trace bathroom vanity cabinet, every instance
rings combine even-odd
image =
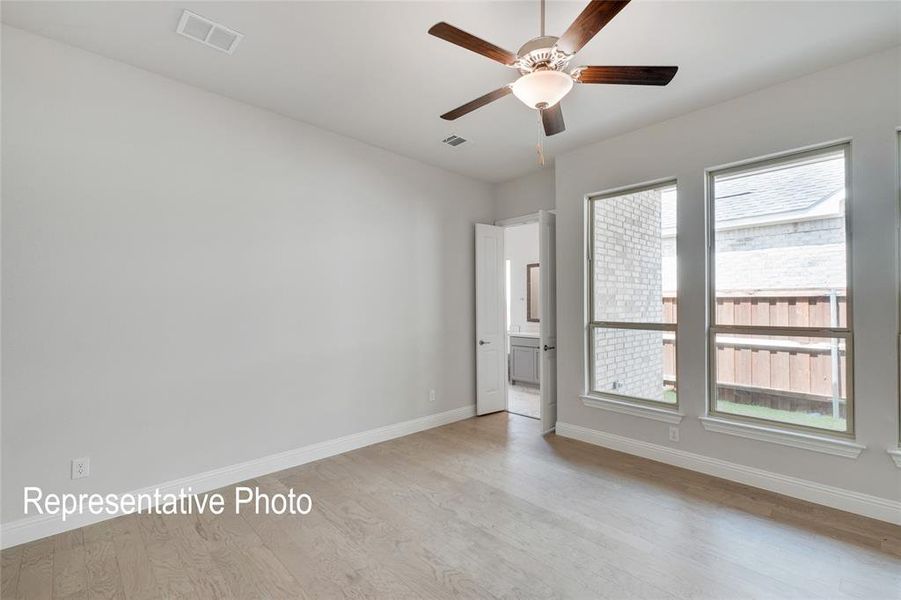
[[[524,334],[510,334],[510,375],[511,383],[518,383],[539,384],[540,370],[539,366],[540,354],[540,340],[537,334],[528,335]]]

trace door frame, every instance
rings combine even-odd
[[[494,221],[493,225],[506,229],[506,228],[534,223],[539,223],[539,212],[535,212],[524,215]],[[508,408],[509,378],[509,368],[508,373],[504,380],[505,411],[509,412]],[[505,331],[505,351],[508,344],[509,333]],[[557,215],[557,209],[547,209],[547,212]],[[507,301],[506,294],[508,293],[504,285],[505,305]],[[539,379],[539,395],[543,384]]]

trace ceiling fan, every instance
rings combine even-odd
[[[630,0],[592,0],[560,38],[544,34],[545,0],[540,0],[540,35],[526,42],[515,54],[443,22],[438,23],[428,30],[429,34],[484,56],[519,71],[521,75],[516,81],[486,94],[442,115],[441,119],[454,120],[511,93],[528,106],[539,111],[545,134],[550,136],[563,132],[565,128],[560,102],[572,88],[574,83],[592,84],[667,85],[677,73],[677,66],[580,66],[567,73],[567,66],[576,53],[583,47],[628,4]]]

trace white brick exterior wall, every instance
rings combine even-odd
[[[662,322],[662,280],[661,193],[659,189],[640,192],[596,201],[594,218],[594,252],[593,263],[595,318],[603,321]],[[656,400],[663,400],[662,333],[655,331],[621,330],[606,329],[597,331],[593,344],[595,367],[594,389]]]

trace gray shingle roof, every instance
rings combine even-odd
[[[844,159],[840,155],[816,162],[767,170],[735,177],[724,177],[716,182],[716,223],[721,223],[746,218],[771,215],[807,209],[831,196],[844,187]],[[661,216],[663,228],[675,226],[675,210],[665,202]]]

